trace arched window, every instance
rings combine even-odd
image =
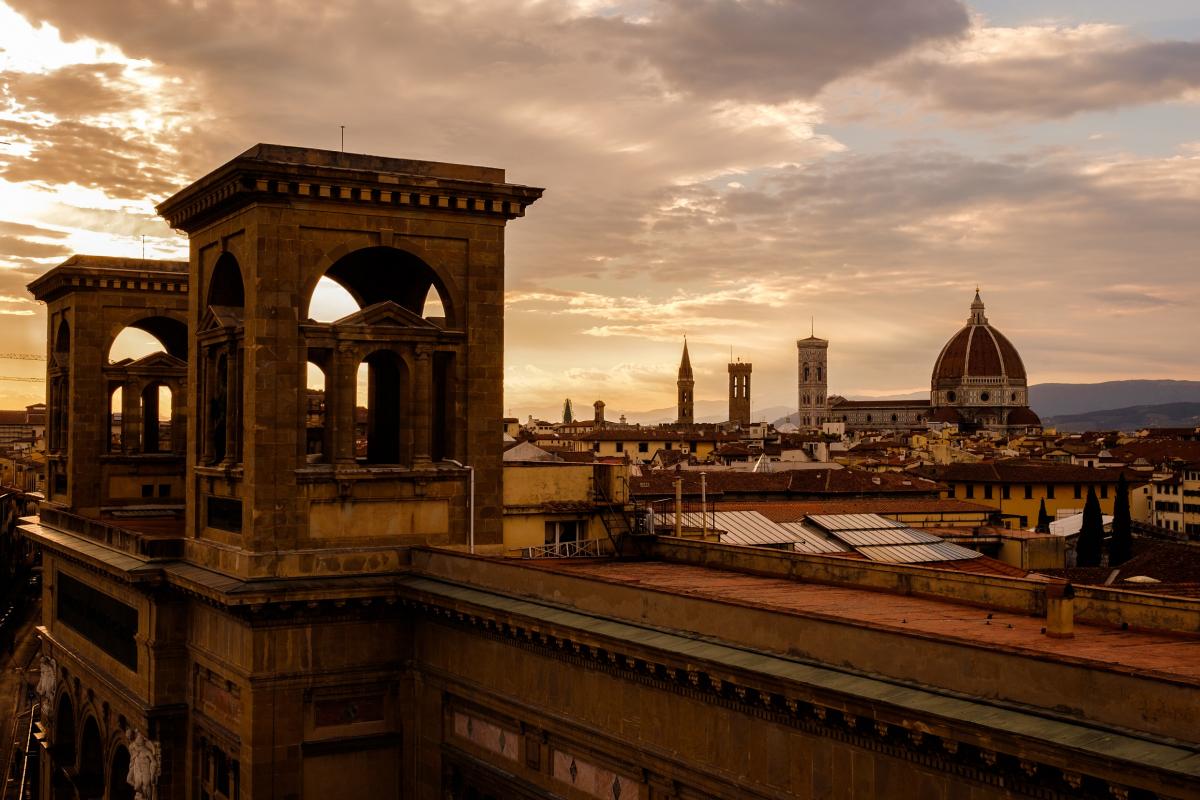
[[[240,267],[234,255],[226,250],[218,257],[209,279],[205,308],[200,311],[206,337],[200,359],[199,382],[199,435],[197,444],[201,462],[207,464],[241,460],[242,432],[242,393],[244,382],[244,326],[245,286]]]
[[[107,449],[111,452],[120,452],[124,446],[124,430],[123,426],[124,416],[124,387],[118,384],[115,388],[110,387],[110,394],[107,431]]]
[[[326,378],[323,368],[309,360],[306,364],[305,442],[305,454],[307,463],[316,463],[330,460],[331,455],[327,434]]]

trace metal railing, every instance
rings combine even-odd
[[[603,557],[608,555],[601,546],[604,540],[600,539],[577,540],[524,548],[521,549],[521,557],[525,559],[558,558],[591,557]]]

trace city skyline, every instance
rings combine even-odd
[[[936,350],[962,324],[973,287],[980,285],[994,322],[1020,347],[1032,382],[1197,377],[1190,345],[1200,330],[1194,317],[1200,141],[1196,141],[1200,16],[1188,3],[1163,1],[1137,10],[1115,2],[902,2],[894,4],[726,2],[633,2],[399,4],[386,8],[172,6],[154,9],[155,26],[125,24],[146,9],[132,2],[98,3],[82,15],[71,3],[15,0],[0,7],[0,141],[0,330],[11,351],[42,353],[46,322],[24,285],[72,252],[140,256],[168,258],[187,258],[184,242],[157,219],[152,207],[207,164],[223,162],[257,141],[287,141],[337,150],[344,124],[347,150],[506,166],[509,180],[548,187],[538,211],[510,236],[507,269],[506,408],[516,410],[603,398],[612,409],[670,407],[682,335],[688,333],[700,401],[723,399],[728,349],[755,365],[754,406],[795,405],[794,341],[815,330],[830,341],[830,390],[851,396],[925,391]],[[6,406],[41,399],[38,384],[0,382]],[[38,376],[38,362],[6,362],[3,375]],[[362,45],[342,53],[326,43],[353,40]],[[194,30],[214,33],[197,45]]]

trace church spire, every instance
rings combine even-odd
[[[686,337],[685,336],[681,361],[678,373],[678,379],[683,380],[689,380],[693,379],[693,374],[689,356]]]
[[[692,424],[694,420],[694,389],[695,383],[687,346],[687,341],[685,336],[681,361],[678,373],[677,388],[678,410],[677,424]]]
[[[987,319],[984,313],[985,309],[984,303],[981,299],[978,286],[974,298],[970,308],[971,312],[970,321],[971,324],[987,324]]]

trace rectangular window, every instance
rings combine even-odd
[[[1100,495],[1102,499],[1107,499],[1109,492],[1109,488],[1107,484],[1101,485]]]
[[[956,494],[956,488],[955,484],[949,484],[949,490],[948,494],[950,498],[955,498]]]
[[[1047,499],[1055,499],[1055,486],[1052,484],[1047,484],[1046,489],[1046,495]]]
[[[615,448],[616,452],[624,452],[624,442],[618,440],[615,444]]]
[[[240,499],[227,497],[207,496],[207,522],[208,526],[235,533],[240,533],[242,529],[242,503]]]
[[[580,541],[583,537],[585,523],[581,520],[558,520],[556,521],[546,521],[545,526],[545,544],[549,545]]]
[[[992,485],[988,484],[984,486],[984,497],[989,500],[993,498],[993,489]]]
[[[170,484],[159,484],[158,489],[158,496],[161,498],[167,498],[171,496],[171,489]]]
[[[1010,486],[1006,484],[1002,486],[1002,499],[1006,500],[1010,500]]]
[[[1077,484],[1073,488],[1074,495],[1074,499],[1082,499],[1082,489],[1081,485]]]
[[[597,452],[596,453],[600,452],[600,443],[600,441],[593,442],[592,447],[593,452]]]
[[[154,484],[141,484],[141,496],[144,498],[149,498],[153,497],[154,491]]]
[[[641,453],[647,453],[649,449],[649,446],[647,442],[639,442],[638,447],[638,451]]]
[[[966,484],[966,499],[974,499],[974,484]]]
[[[59,572],[56,576],[56,616],[59,621],[71,628],[129,669],[137,671],[137,652],[136,637],[138,626],[138,610],[78,580]]]
[[[1032,485],[1026,484],[1024,487],[1024,498],[1028,500],[1033,498],[1033,489]]]

